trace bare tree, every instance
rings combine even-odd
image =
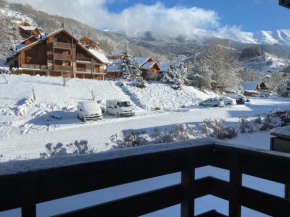
[[[206,65],[206,69],[211,75],[213,82],[219,87],[223,89],[237,90],[240,80],[238,76],[238,72],[239,72],[241,68],[241,64],[238,59],[238,54],[234,53],[230,48],[217,45],[211,44],[203,54],[202,54]]]
[[[272,73],[270,78],[267,82],[267,86],[271,89],[273,90],[277,85],[281,83],[284,79],[280,73],[276,72],[277,73]]]

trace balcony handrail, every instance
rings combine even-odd
[[[47,65],[35,64],[21,64],[22,69],[23,68],[38,69],[47,69]]]
[[[67,60],[71,60],[72,55],[66,54],[59,54],[55,53],[54,56],[55,59]]]
[[[60,48],[71,49],[72,48],[72,44],[71,43],[59,42],[52,42],[54,47],[56,48]]]
[[[0,211],[22,207],[22,217],[36,217],[36,204],[43,202],[128,183],[181,171],[181,183],[152,191],[74,211],[56,216],[102,216],[138,216],[178,204],[181,204],[181,217],[194,216],[194,199],[211,194],[229,201],[229,217],[241,217],[241,206],[245,206],[251,209],[273,216],[290,216],[290,201],[282,198],[244,187],[241,185],[242,174],[245,174],[285,184],[290,184],[290,154],[279,153],[271,151],[228,145],[217,140],[205,138],[207,139],[191,140],[168,144],[150,145],[133,148],[124,149],[95,154],[57,157],[48,159],[41,159],[0,163]],[[230,182],[224,181],[210,177],[195,180],[195,168],[209,165],[230,170]],[[199,216],[225,216],[213,211],[208,214],[204,214]]]
[[[68,71],[72,71],[73,67],[71,66],[66,66],[58,65],[54,65],[54,70],[59,70]]]

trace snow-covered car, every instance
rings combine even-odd
[[[106,112],[109,114],[116,115],[117,117],[126,116],[135,116],[135,113],[133,107],[129,101],[127,100],[107,100],[106,103]]]
[[[199,103],[200,106],[204,106],[219,107],[224,107],[225,103],[224,105],[224,102],[222,98],[210,98],[208,99],[207,99]]]
[[[79,102],[77,106],[77,116],[80,120],[85,121],[94,120],[98,120],[103,119],[102,112],[102,111],[99,105],[95,102],[91,101],[86,101],[88,102]]]
[[[223,99],[225,105],[237,105],[237,100],[233,98],[224,96],[225,97],[221,97],[221,99]]]
[[[247,97],[241,94],[233,93],[226,93],[225,96],[230,97],[234,99],[236,99],[237,104],[246,104],[244,103],[249,101],[249,99]]]

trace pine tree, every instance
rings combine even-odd
[[[141,74],[141,73],[138,62],[137,60],[133,58],[133,57],[130,53],[130,51],[126,45],[125,48],[123,52],[124,58],[122,59],[122,63],[120,64],[121,76],[123,79],[130,80],[136,80],[140,78]]]

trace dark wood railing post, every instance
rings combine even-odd
[[[190,156],[185,160],[186,164],[186,165],[185,169],[181,171],[181,177],[182,195],[183,201],[181,204],[181,217],[194,217],[194,199],[193,195],[195,184],[195,158],[194,156]]]
[[[239,158],[237,154],[232,154],[230,157],[230,172],[229,201],[229,217],[241,217],[241,196],[242,178],[242,174],[240,168],[240,163]]]
[[[34,178],[28,178],[24,177],[21,183],[21,209],[22,217],[36,217],[36,200],[35,183]]]

